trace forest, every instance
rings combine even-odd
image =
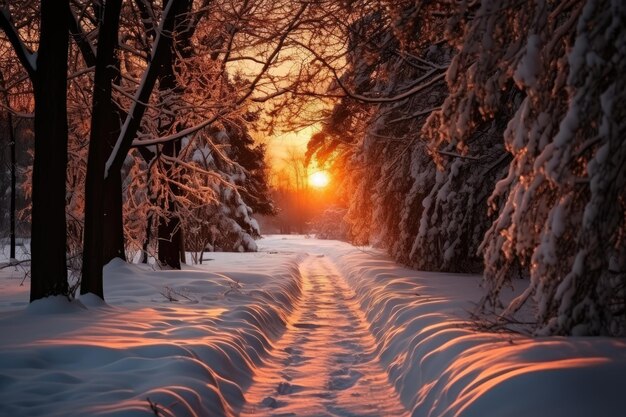
[[[280,213],[272,201],[265,145],[256,138],[315,125],[302,166],[314,163],[332,174],[336,203],[318,220],[318,229],[355,244],[382,247],[396,260],[417,270],[482,273],[484,293],[479,308],[503,321],[515,321],[517,311],[531,303],[535,308],[533,331],[541,335],[624,335],[626,331],[626,108],[626,6],[618,0],[514,1],[359,1],[207,0],[3,1],[0,16],[0,89],[3,162],[3,224],[15,259],[15,238],[30,237],[30,301],[57,294],[73,297],[77,290],[104,298],[102,267],[116,257],[142,262],[153,256],[162,267],[180,269],[186,251],[254,251],[261,232],[254,216]],[[501,301],[502,292],[521,279],[526,289],[512,300]]]
[[[322,130],[309,141],[308,155],[330,163],[334,175],[341,178],[347,238],[357,244],[379,244],[400,262],[420,270],[483,273],[483,308],[505,320],[514,320],[515,313],[531,300],[535,308],[535,334],[624,335],[626,282],[626,108],[623,104],[626,96],[626,7],[618,1],[486,1],[448,2],[392,2],[352,22],[345,70],[338,74],[335,88],[346,95],[334,106]],[[525,292],[503,305],[500,294],[518,278],[527,281]]]
[[[211,416],[390,417],[615,416],[623,414],[626,329],[626,1],[613,0],[0,0],[0,416],[193,417]]]

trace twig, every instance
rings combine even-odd
[[[163,288],[165,291],[159,293],[162,295],[168,300],[171,302],[176,302],[180,301],[180,300],[173,296],[175,295],[186,299],[189,301],[196,301],[184,294],[170,287],[167,286]]]
[[[0,265],[0,269],[4,269],[10,267],[16,267],[22,265],[20,264],[28,263],[32,260],[29,259],[21,260],[20,261],[13,259],[8,262],[8,263]]]
[[[225,292],[224,295],[225,296],[232,292],[236,292],[238,293],[242,292],[240,290],[242,287],[239,280],[235,280],[235,281],[229,283],[230,287],[230,289]]]
[[[497,333],[516,334],[518,335],[531,336],[531,333],[519,328],[517,329],[512,328],[511,326],[532,326],[538,324],[534,322],[524,322],[516,320],[511,317],[507,317],[500,315],[495,315],[495,317],[489,318],[484,315],[471,311],[467,311],[472,321],[468,326],[483,331],[487,331]]]
[[[161,416],[161,411],[157,403],[156,402],[152,402],[149,397],[146,399],[149,405],[150,410],[153,412],[155,416]]]
[[[456,153],[440,150],[436,151],[442,155],[464,159],[472,160],[476,161],[480,161],[482,158],[470,156],[461,155]]]

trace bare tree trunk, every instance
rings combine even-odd
[[[67,18],[70,0],[41,0],[41,25],[39,49],[37,56],[35,77],[33,81],[35,102],[35,154],[32,177],[31,286],[30,301],[49,296],[68,293],[66,257],[66,220],[65,213],[68,128],[67,115],[67,62],[69,42],[69,31]]]
[[[147,264],[149,259],[148,252],[151,237],[152,221],[152,215],[148,215],[148,217],[146,225],[146,234],[145,241],[144,241],[142,254],[141,263]]]
[[[122,205],[122,180],[120,171],[114,171],[105,180],[103,191],[104,195],[104,222],[106,226],[103,230],[103,262],[106,263],[117,257],[125,259]],[[86,65],[94,68],[97,63],[96,55],[86,34],[74,14],[70,12],[68,19],[70,27],[70,33],[81,53]],[[108,146],[107,150],[110,154],[120,133],[121,120],[126,118],[126,113],[117,106],[113,106],[112,116],[108,128],[107,142]],[[113,51],[111,58],[115,69],[113,83],[119,85],[121,80],[119,59]],[[101,16],[101,9],[98,5],[92,4],[95,16]]]
[[[10,199],[10,258],[15,260],[16,254],[16,180],[16,141],[12,116],[9,112],[8,119],[8,126],[9,132],[11,161],[10,174],[11,177],[10,182],[10,190],[11,194]]]
[[[9,233],[10,239],[10,259],[15,259],[16,254],[15,251],[16,247],[15,234],[15,223],[16,201],[16,141],[13,121],[13,117],[10,111],[7,114],[8,132],[10,151],[10,229]],[[0,86],[4,91],[5,85],[5,81],[2,73],[0,70]],[[10,108],[10,104],[6,90],[4,96],[4,101],[7,108]]]
[[[181,269],[181,237],[182,235],[180,225],[180,221],[178,217],[172,217],[167,222],[163,219],[159,219],[158,232],[158,258],[160,263],[168,266],[174,269]],[[168,211],[174,211],[173,206],[174,208],[173,202],[168,203]]]
[[[182,263],[187,263],[186,256],[185,237],[185,233],[184,229],[181,228],[180,233],[180,242],[179,249],[180,259]]]
[[[94,84],[92,117],[85,196],[85,211],[83,261],[81,288],[81,294],[92,293],[103,298],[104,230],[109,227],[108,220],[105,216],[105,181],[104,174],[106,161],[111,149],[110,145],[111,139],[119,129],[119,122],[112,99],[112,85],[117,73],[115,62],[115,51],[118,42],[119,20],[122,0],[108,0],[105,5],[104,17],[100,25],[98,40],[98,46]],[[107,190],[115,194],[121,194],[121,188],[114,190]],[[115,196],[109,195],[109,202],[114,203]],[[113,181],[108,181],[111,189],[116,185]]]
[[[8,116],[8,123],[10,146],[10,201],[10,258],[15,260],[16,254],[16,180],[16,141],[12,117],[10,113]]]
[[[123,224],[123,211],[122,182],[121,171],[110,172],[104,183],[104,217],[103,244],[103,265],[115,258],[119,258],[126,260],[125,248],[124,246],[125,242]],[[119,128],[116,133],[119,135]]]
[[[192,0],[179,0],[175,5],[175,14],[176,18],[174,28],[176,42],[165,55],[159,78],[159,90],[164,93],[169,91],[174,92],[180,90],[175,70],[177,56],[176,51],[184,58],[189,56],[191,52],[190,40],[195,27],[191,27],[186,24],[192,4]],[[180,218],[174,214],[168,219],[159,219],[158,232],[158,256],[161,263],[175,269],[181,269],[181,261],[186,262],[183,238],[183,232],[180,226]],[[162,152],[165,156],[177,157],[180,150],[180,139],[163,145]],[[176,201],[168,198],[165,208],[168,213],[176,213]],[[169,187],[172,195],[180,195],[179,187],[170,183]],[[163,133],[169,131],[174,121],[163,127]],[[169,169],[167,175],[172,175],[173,170]]]
[[[126,262],[123,212],[122,177],[121,170],[116,170],[109,173],[104,183],[104,222],[105,226],[103,232],[103,265],[115,258],[120,258]],[[113,105],[114,109],[111,122],[111,131],[107,138],[107,156],[112,151],[119,136],[122,121],[127,115],[118,107]],[[120,67],[120,63],[116,54],[114,54],[115,75],[113,83],[117,85],[121,82]]]

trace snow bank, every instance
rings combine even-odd
[[[461,274],[427,273],[404,269],[369,248],[366,253],[335,242],[335,249],[324,252],[333,258],[355,291],[378,344],[378,354],[404,404],[415,417],[472,416],[482,417],[495,416],[614,416],[623,414],[623,387],[626,377],[626,340],[607,338],[534,338],[479,332],[471,327],[467,312],[474,308],[471,300],[479,300],[481,290],[477,287],[481,277]]]
[[[207,416],[234,415],[243,402],[243,394],[264,354],[284,330],[285,319],[300,291],[298,264],[300,256],[295,254],[215,254],[206,267],[188,267],[183,271],[155,271],[144,265],[132,265],[114,261],[105,268],[105,291],[107,303],[89,295],[71,303],[61,297],[53,297],[35,302],[19,310],[14,308],[27,305],[27,286],[20,287],[18,278],[2,271],[0,304],[0,416],[146,416],[155,414],[154,407],[160,416]]]
[[[468,313],[482,294],[477,275],[427,273],[404,269],[372,248],[358,249],[342,242],[280,236],[260,241],[261,253],[211,253],[212,260],[204,267],[189,267],[184,271],[153,271],[150,267],[115,262],[107,266],[105,286],[107,304],[90,295],[72,303],[57,297],[28,305],[27,286],[19,287],[19,273],[8,268],[0,272],[0,416],[152,416],[151,403],[161,416],[230,416],[239,413],[253,376],[270,355],[265,355],[284,332],[286,322],[294,319],[294,306],[301,293],[299,267],[307,253],[332,262],[333,278],[347,281],[375,340],[375,354],[404,405],[415,417],[612,416],[623,415],[623,387],[626,380],[626,339],[592,338],[536,338],[481,332],[472,327]]]

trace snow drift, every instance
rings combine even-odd
[[[206,416],[233,415],[243,402],[243,393],[263,355],[281,334],[294,299],[299,293],[297,254],[214,254],[219,259],[204,269],[189,267],[182,271],[155,271],[144,265],[131,265],[115,260],[105,269],[107,304],[90,294],[71,303],[60,296],[35,302],[15,312],[15,296],[28,300],[25,288],[7,300],[4,292],[0,305],[0,328],[3,335],[0,342],[0,416],[119,416],[154,415],[153,407],[162,416]],[[13,288],[19,284],[19,280],[12,280]]]
[[[27,288],[18,286],[21,278],[6,268],[0,272],[0,416],[148,416],[157,413],[162,416],[235,416],[243,409],[251,382],[273,357],[290,356],[289,352],[278,352],[286,327],[296,325],[300,334],[307,331],[301,324],[303,282],[310,280],[308,291],[315,291],[316,274],[304,279],[299,270],[307,263],[315,274],[317,260],[348,293],[341,293],[341,304],[350,305],[352,325],[316,333],[332,335],[327,344],[317,340],[322,355],[324,346],[354,338],[354,327],[370,333],[374,352],[366,354],[379,364],[403,405],[414,417],[591,416],[617,416],[623,412],[623,386],[626,379],[626,340],[619,338],[558,337],[534,338],[504,332],[492,333],[477,330],[468,312],[481,295],[479,275],[430,273],[404,269],[373,248],[356,248],[345,243],[297,237],[273,237],[260,241],[261,253],[217,254],[205,267],[189,267],[183,271],[155,271],[147,266],[114,262],[106,268],[107,304],[89,295],[71,303],[56,297],[27,305]],[[279,415],[281,410],[261,407],[255,415]],[[346,409],[336,409],[338,417],[363,415]],[[328,287],[321,300],[329,304],[332,292]],[[376,407],[363,407],[364,396],[357,401],[371,416]],[[306,323],[316,318],[308,315]]]

